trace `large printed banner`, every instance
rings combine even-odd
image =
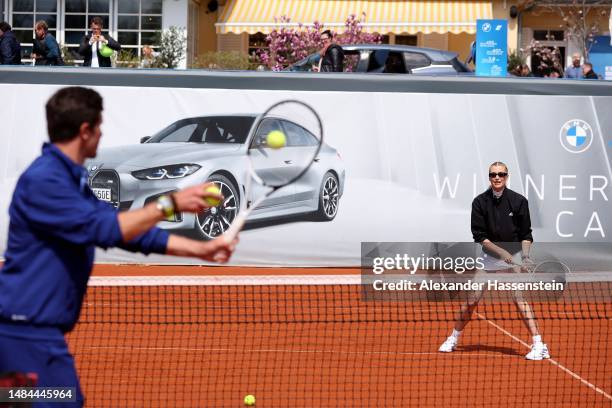
[[[233,263],[239,265],[358,266],[362,242],[470,242],[470,213],[472,199],[488,187],[488,164],[501,160],[509,166],[511,188],[528,197],[536,242],[580,243],[612,241],[611,181],[612,127],[612,97],[375,93],[109,87],[97,87],[105,102],[103,134],[98,157],[88,163],[92,187],[98,196],[122,209],[139,208],[162,193],[209,179],[222,183],[237,201],[251,199],[243,196],[245,137],[253,117],[281,99],[294,98],[312,105],[323,119],[326,148],[318,170],[305,181],[274,194],[254,216],[257,221],[244,230]],[[43,104],[59,86],[0,84],[3,101],[0,117],[2,132],[0,139],[0,251],[5,251],[8,222],[7,209],[17,177],[38,154],[46,136]],[[159,226],[204,239],[219,233],[218,214],[207,213],[195,217],[185,214]],[[148,257],[117,250],[99,251],[97,262],[193,263],[197,261],[153,255]],[[324,196],[330,196],[323,182],[333,180],[339,193],[338,208],[327,212],[320,207]],[[152,140],[143,144],[140,139],[152,136]]]

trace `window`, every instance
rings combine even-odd
[[[195,131],[198,126],[198,123],[184,123],[176,125],[178,126],[173,129],[158,141],[162,143],[175,142],[189,142],[193,136]]]
[[[236,126],[234,126],[228,121],[218,123],[220,122],[209,121],[208,127],[205,129],[203,138],[205,143],[238,143],[246,138],[246,133],[235,134]],[[241,118],[236,118],[237,120],[241,120]],[[244,130],[249,131],[246,129],[239,129]]]
[[[103,32],[106,36],[110,29],[110,0],[65,0],[64,31],[64,43],[76,59],[83,58],[78,53],[80,42],[84,34],[88,32],[91,19],[96,16],[102,18],[103,22]]]
[[[117,24],[118,42],[122,45],[122,49],[129,50],[135,55],[140,56],[143,45],[151,45],[155,49],[159,42],[159,36],[162,29],[162,0],[122,0],[118,2],[118,17]]]
[[[538,42],[539,47],[532,49],[530,61],[531,63],[531,70],[534,75],[540,77],[549,75],[553,69],[562,73],[564,69],[567,43],[563,30],[554,30],[542,29],[533,31],[533,39]]]
[[[283,125],[286,131],[287,139],[287,146],[315,146],[318,144],[316,138],[306,130],[300,126],[293,123],[287,121],[283,121]]]
[[[267,136],[271,131],[281,129],[280,122],[276,119],[264,119],[258,126],[255,136],[252,141],[251,148],[257,148],[266,147],[267,143]]]
[[[408,70],[411,70],[417,68],[429,66],[431,63],[428,57],[422,54],[418,53],[407,52],[403,54]]]
[[[370,53],[369,61],[368,65],[367,72],[383,72],[385,65],[389,52],[388,50],[377,50]]]
[[[396,35],[395,38],[395,44],[401,45],[416,46],[417,46],[417,42],[418,38],[416,35]]]
[[[407,71],[402,55],[400,52],[385,50],[375,50],[370,54],[367,72],[384,73],[406,73]]]
[[[359,65],[361,54],[359,51],[351,50],[344,50],[344,68],[345,72],[356,72]],[[366,62],[363,64],[367,63],[368,54],[366,52],[365,56]],[[318,65],[318,58],[316,62],[314,65]],[[319,53],[313,55],[319,56]]]
[[[254,121],[254,117],[238,116],[224,116],[220,117],[210,117],[200,121],[200,126],[207,129],[204,138],[204,142],[209,143],[243,143],[245,142],[251,127]]]
[[[29,59],[32,52],[33,40],[35,36],[34,27],[35,22],[41,20],[45,20],[49,27],[49,31],[53,36],[57,36],[58,0],[13,0],[12,19],[11,24],[14,32],[22,47],[22,59]]]
[[[384,73],[396,73],[403,74],[407,73],[407,71],[403,59],[402,53],[398,52],[389,52],[389,55],[385,63]]]
[[[248,52],[249,56],[255,56],[259,49],[267,49],[268,45],[266,41],[266,34],[258,33],[249,36],[249,45]]]
[[[33,39],[35,35],[34,28],[35,21],[45,20],[49,26],[49,32],[56,37],[59,43],[65,45],[74,58],[78,60],[82,58],[78,53],[80,42],[84,34],[88,32],[91,19],[96,16],[103,19],[103,32],[112,36],[121,43],[123,49],[132,50],[135,55],[139,55],[142,45],[158,45],[159,33],[162,28],[162,0],[10,0],[0,0],[0,21],[7,21],[11,24],[16,35],[22,46],[22,59],[27,61],[31,55]]]
[[[537,77],[545,77],[550,75],[553,70],[555,70],[561,74],[563,74],[565,57],[566,57],[566,47],[542,47],[538,50],[532,50],[531,57],[532,74]]]
[[[564,41],[564,31],[560,30],[534,30],[533,39],[537,41]]]

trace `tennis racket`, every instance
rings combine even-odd
[[[554,260],[547,260],[538,263],[532,262],[522,264],[512,263],[512,265],[521,267],[523,269],[528,273],[537,273],[549,275],[559,275],[563,276],[570,272],[570,268],[564,263],[560,261]]]
[[[225,239],[228,243],[233,241],[238,233],[243,227],[250,214],[268,198],[277,191],[289,185],[302,177],[318,159],[319,154],[323,141],[323,126],[320,117],[314,109],[306,103],[296,100],[283,100],[272,105],[263,113],[257,117],[248,135],[247,168],[245,184],[245,199],[240,202],[240,211],[224,234]]]
[[[550,259],[536,263],[533,262],[523,265],[512,264],[519,266],[527,272],[525,278],[520,280],[526,282],[559,283],[563,284],[563,288],[565,288],[567,274],[572,273],[568,265],[555,259]],[[532,300],[547,301],[553,301],[558,299],[563,296],[564,289],[558,290],[555,289],[543,291],[529,292],[530,296]]]

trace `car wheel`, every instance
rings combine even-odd
[[[238,188],[226,177],[220,174],[216,174],[209,177],[208,182],[212,182],[219,188],[224,199],[218,206],[209,208],[197,214],[195,227],[196,231],[200,237],[207,240],[213,239],[224,233],[237,215],[239,208],[239,199]]]
[[[316,219],[324,221],[330,221],[334,219],[337,213],[339,204],[339,184],[338,179],[332,172],[328,172],[324,175],[319,194],[319,202],[318,209],[315,215]]]

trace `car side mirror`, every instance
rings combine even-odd
[[[151,139],[151,136],[145,136],[141,138],[140,141],[141,145],[143,143],[145,143]]]

